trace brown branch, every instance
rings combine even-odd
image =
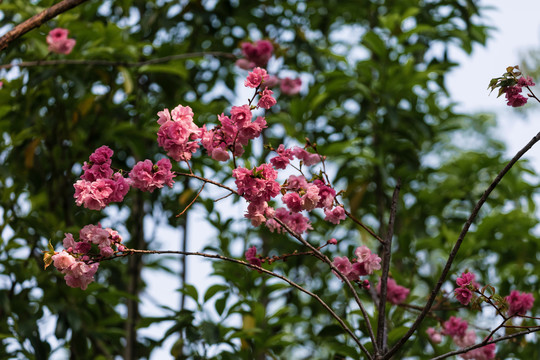
[[[345,209],[344,208],[346,216],[350,218],[350,219],[361,227],[365,230],[372,236],[376,239],[382,244],[384,244],[384,240],[374,232],[374,231],[364,224],[359,220],[355,218],[352,214]]]
[[[462,354],[474,349],[486,346],[487,345],[496,343],[502,341],[517,337],[531,333],[540,331],[540,326],[534,327],[517,333],[504,336],[500,337],[496,339],[490,340],[487,338],[483,341],[477,344],[464,348],[444,354],[433,358],[430,360],[438,360],[446,358],[451,356],[456,355]]]
[[[60,14],[69,10],[88,0],[64,0],[47,9],[16,26],[0,38],[0,50],[5,49],[9,43],[35,28],[40,26],[44,23]]]
[[[384,359],[390,359],[398,350],[410,337],[414,333],[430,310],[437,295],[450,270],[452,264],[469,229],[479,212],[491,193],[516,162],[540,140],[540,131],[516,154],[496,177],[486,190],[475,206],[469,217],[464,225],[460,234],[449,256],[445,266],[440,276],[436,285],[432,291],[428,300],[423,310],[412,325],[406,334],[385,354]]]
[[[189,255],[222,260],[242,265],[256,270],[260,272],[280,279],[286,282],[293,287],[305,293],[317,301],[329,312],[331,316],[335,318],[342,327],[353,339],[364,353],[368,359],[372,360],[371,356],[365,347],[351,329],[347,325],[341,317],[334,312],[328,304],[327,304],[317,295],[304,288],[286,277],[256,265],[248,263],[244,261],[215,254],[211,254],[196,252],[179,251],[169,250],[146,250],[126,249],[123,252],[112,257],[103,260],[111,260],[115,258],[125,257],[135,254],[176,254],[189,256]]]
[[[9,69],[13,67],[17,67],[21,68],[25,67],[42,66],[71,65],[102,66],[111,66],[118,67],[116,66],[131,67],[141,67],[146,65],[159,64],[169,62],[169,61],[207,56],[225,57],[234,59],[236,58],[233,54],[224,52],[195,52],[193,53],[189,53],[173,55],[160,58],[156,58],[148,60],[136,62],[117,61],[105,60],[91,60],[69,59],[47,60],[27,61],[15,63],[0,65],[0,69]]]
[[[394,232],[395,218],[397,210],[397,205],[401,183],[401,179],[398,178],[393,194],[390,212],[389,224],[385,240],[382,246],[383,248],[382,271],[380,292],[378,308],[378,313],[377,344],[378,349],[382,352],[386,351],[387,345],[386,320],[386,313],[387,283],[391,258],[391,252],[392,240]]]
[[[194,175],[196,174],[185,173],[174,171],[175,174],[180,176],[184,176],[194,178],[202,181],[206,183],[209,183],[214,185],[225,189],[231,192],[232,194],[239,195],[238,192],[231,188],[216,181],[211,180],[200,176]]]
[[[201,188],[193,199],[185,208],[182,212],[176,215],[176,217],[179,217],[183,215],[192,205],[197,199],[198,198],[200,194],[203,190],[206,184],[204,181],[201,187]]]

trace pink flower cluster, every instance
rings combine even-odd
[[[249,73],[244,83],[244,86],[251,88],[258,88],[263,82],[268,80],[270,78],[265,69],[259,68],[261,67],[257,67],[252,70],[254,71],[250,72]]]
[[[381,267],[380,263],[381,259],[378,255],[371,253],[371,250],[365,246],[357,247],[354,253],[356,257],[351,260],[346,256],[334,258],[333,265],[337,268],[339,272],[346,276],[348,280],[353,281],[359,280],[360,276],[371,275],[375,270],[379,270]]]
[[[277,219],[284,223],[285,225],[297,234],[301,234],[306,231],[312,229],[311,224],[308,218],[300,213],[291,212],[284,208],[280,207],[275,210],[274,218],[270,218],[266,221],[266,225],[271,232],[281,233],[285,231],[283,228],[275,219]]]
[[[261,260],[255,255],[257,255],[257,251],[255,246],[253,246],[247,250],[244,255],[245,255],[246,260],[252,265],[261,266],[262,264]]]
[[[450,319],[443,323],[443,329],[440,333],[432,328],[430,328],[426,331],[431,339],[434,343],[440,343],[442,339],[442,335],[450,336],[456,345],[461,348],[465,348],[476,344],[477,338],[476,333],[473,329],[468,329],[468,323],[463,319],[451,316]],[[490,344],[479,348],[474,349],[459,355],[464,359],[487,360],[495,359],[496,344]]]
[[[535,299],[531,293],[524,293],[526,292],[521,293],[516,290],[512,290],[509,296],[506,296],[505,299],[508,302],[509,306],[508,314],[511,316],[514,315],[525,315],[526,312],[532,308]]]
[[[129,174],[133,187],[137,188],[143,191],[153,192],[156,188],[161,188],[166,185],[172,188],[174,181],[173,179],[176,175],[171,170],[172,166],[169,159],[160,159],[154,166],[149,159],[138,162],[133,168]]]
[[[454,295],[455,293],[456,298],[461,304],[465,305],[469,304],[473,296],[473,291],[478,288],[478,284],[475,281],[475,275],[472,273],[466,272],[468,273],[462,273],[461,277],[457,278],[456,282],[459,287],[454,290]]]
[[[280,89],[283,94],[290,95],[295,95],[299,93],[301,89],[302,82],[300,78],[296,78],[294,79],[287,77],[286,77],[280,80]]]
[[[387,282],[387,292],[386,301],[387,301],[395,305],[400,304],[406,299],[410,292],[408,288],[398,285],[394,279],[388,277]],[[376,287],[377,294],[380,295],[381,287],[381,282],[379,282]]]
[[[168,155],[176,161],[187,161],[191,159],[192,154],[199,148],[199,144],[195,140],[200,137],[200,129],[193,123],[193,113],[191,107],[179,105],[170,112],[167,108],[158,113],[159,118],[157,122],[160,126],[158,133],[158,144],[166,151]]]
[[[96,259],[111,257],[117,251],[123,251],[122,239],[118,232],[109,228],[104,229],[99,225],[87,225],[80,230],[79,237],[79,241],[75,241],[71,233],[66,233],[63,242],[64,250],[53,255],[52,258],[54,266],[65,275],[64,278],[68,286],[85,290],[90,283],[94,280],[94,276],[100,264]]]
[[[47,36],[46,41],[49,46],[48,49],[52,52],[62,54],[69,54],[72,50],[76,43],[76,40],[68,38],[69,31],[66,29],[60,28],[56,28],[51,30]]]
[[[291,149],[286,149],[283,144],[280,144],[278,149],[274,150],[278,153],[278,155],[270,159],[270,163],[277,169],[285,169],[290,162],[294,158],[301,160],[304,165],[309,166],[316,164],[320,161],[320,157],[318,154],[310,153],[304,149],[296,146]]]
[[[244,147],[253,139],[259,137],[263,129],[267,127],[265,118],[259,116],[256,120],[252,122],[253,115],[249,105],[233,106],[231,110],[231,116],[229,117],[222,114],[218,116],[220,124],[208,131],[205,124],[201,130],[201,143],[213,159],[217,161],[227,161],[229,158],[228,150],[231,150],[235,156],[241,156],[244,152]]]
[[[245,58],[236,60],[236,65],[241,68],[247,70],[252,69],[257,66],[262,67],[266,67],[267,64],[272,55],[274,49],[272,43],[267,40],[260,40],[254,43],[244,42],[241,45],[242,52]]]
[[[528,98],[521,95],[522,88],[528,86],[534,86],[535,84],[530,76],[526,77],[528,78],[522,77],[519,78],[516,85],[512,86],[509,86],[504,89],[506,100],[507,98],[507,106],[518,107],[522,106],[526,104],[528,100]]]
[[[85,209],[100,210],[112,202],[121,202],[129,190],[130,186],[130,181],[122,176],[120,172],[114,173],[110,166],[113,153],[111,149],[106,146],[102,146],[95,151],[90,157],[89,162],[85,162],[83,166],[84,173],[81,175],[81,179],[74,184],[75,192],[74,197],[78,206],[84,205]]]

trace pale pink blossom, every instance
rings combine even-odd
[[[76,260],[72,255],[65,251],[62,251],[52,256],[53,264],[58,271],[62,271],[66,269],[70,266],[75,263]]]
[[[270,164],[265,163],[251,170],[244,168],[238,168],[233,170],[233,174],[239,195],[243,196],[246,200],[251,202],[262,201],[268,201],[280,193],[280,184],[276,181],[277,173]]]
[[[332,209],[333,210],[327,209],[324,211],[325,215],[325,220],[337,225],[338,224],[339,224],[341,220],[345,220],[346,216],[344,208],[340,206],[337,206]]]
[[[430,339],[433,343],[437,344],[442,342],[442,334],[431,327],[429,327],[426,331]]]
[[[322,180],[316,179],[316,180],[312,182],[319,187],[319,192],[320,200],[318,204],[317,205],[318,208],[321,208],[328,209],[332,207],[335,197],[336,192],[335,191],[335,190],[325,184]]]
[[[76,246],[76,242],[75,242],[72,234],[70,233],[64,233],[65,237],[63,240],[63,246],[66,250],[70,251],[70,248],[74,248]]]
[[[299,194],[295,192],[291,192],[293,193],[288,193],[284,195],[283,194],[282,200],[292,212],[299,212],[303,210],[301,198]]]
[[[276,151],[279,155],[270,159],[270,163],[277,169],[285,169],[292,159],[293,158],[292,151],[291,149],[285,149],[284,145],[280,144]]]
[[[299,93],[301,88],[302,82],[300,78],[293,79],[288,77],[284,77],[286,78],[281,79],[280,86],[281,91],[283,94],[290,95],[294,95]]]
[[[292,150],[293,155],[298,159],[303,161],[304,165],[309,166],[313,165],[319,162],[320,162],[320,158],[318,154],[310,153],[308,152],[302,148],[298,147],[294,147]]]
[[[310,211],[316,208],[317,205],[320,200],[319,192],[319,188],[315,185],[313,184],[309,184],[304,190],[304,196],[303,194],[301,198],[302,208],[305,210]]]
[[[85,290],[90,283],[94,281],[94,276],[98,268],[99,263],[87,264],[81,261],[77,261],[67,268],[63,270],[65,276],[64,278],[68,286]]]
[[[250,108],[249,105],[244,105],[242,106],[233,106],[231,109],[231,120],[239,127],[237,128],[242,128],[249,125],[251,123],[252,117],[252,113]]]

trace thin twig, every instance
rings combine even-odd
[[[365,230],[373,237],[378,240],[381,244],[384,244],[384,240],[379,236],[371,229],[356,218],[349,212],[345,209],[344,208],[346,216],[350,218],[350,219],[361,227]]]
[[[183,215],[196,200],[199,196],[200,194],[203,190],[206,184],[206,182],[203,182],[203,183],[200,190],[198,192],[194,198],[186,207],[182,212],[175,216],[178,217],[179,217]]]
[[[33,16],[15,27],[0,38],[0,51],[6,48],[8,44],[33,29],[40,26],[44,23],[60,14],[69,10],[88,0],[63,0],[38,14]]]
[[[177,60],[207,56],[225,57],[233,59],[237,58],[233,54],[224,52],[219,52],[199,52],[179,54],[136,62],[101,60],[62,59],[52,60],[22,61],[24,62],[6,64],[0,65],[0,69],[9,69],[13,67],[17,67],[21,68],[25,67],[44,66],[69,65],[100,66],[111,66],[116,67],[120,66],[127,67],[141,67],[147,65],[159,64]]]
[[[211,180],[194,174],[178,172],[176,170],[174,173],[179,176],[184,176],[194,178],[200,180],[204,182],[209,183],[214,185],[225,189],[236,195],[239,195],[238,192],[231,188],[216,181]]]
[[[199,256],[213,259],[217,259],[239,264],[256,270],[260,272],[280,279],[288,283],[288,284],[312,297],[317,301],[329,312],[331,316],[335,318],[345,331],[350,335],[367,357],[368,359],[372,360],[371,356],[365,347],[351,329],[347,325],[341,317],[334,312],[328,304],[327,304],[317,295],[299,285],[288,278],[266,269],[262,267],[239,260],[220,255],[194,252],[167,250],[147,250],[125,249],[125,251],[110,258],[104,259],[105,260],[110,260],[116,258],[129,256],[135,254],[176,254],[190,256]]]
[[[430,310],[437,295],[450,270],[450,268],[465,237],[468,232],[471,225],[476,218],[481,208],[487,200],[491,193],[516,162],[540,140],[540,131],[516,154],[496,177],[486,190],[475,206],[469,217],[464,225],[460,234],[449,256],[445,266],[440,276],[436,285],[432,291],[428,300],[424,308],[410,328],[404,336],[385,354],[384,359],[390,359],[398,350],[410,337],[414,333]]]
[[[496,339],[490,340],[487,338],[483,341],[477,344],[464,348],[444,354],[433,358],[430,360],[438,360],[446,358],[451,356],[456,355],[462,354],[474,349],[486,346],[487,345],[496,343],[502,341],[536,332],[540,331],[540,326],[532,328],[517,333],[504,336],[500,337]]]
[[[314,256],[315,256],[327,264],[338,276],[347,286],[350,290],[355,300],[361,311],[367,326],[369,336],[374,346],[374,349],[377,350],[377,345],[375,341],[375,336],[369,318],[369,316],[362,303],[354,287],[347,277],[340,272],[334,265],[330,259],[319,250],[312,245],[299,234],[294,231],[279,219],[276,217],[273,219],[279,224],[290,234],[297,239],[304,245],[314,252]]]
[[[387,281],[389,272],[391,257],[392,238],[394,234],[395,216],[396,216],[398,199],[401,186],[401,179],[398,178],[393,194],[390,212],[390,216],[386,238],[383,244],[383,251],[381,283],[378,310],[378,317],[377,340],[378,347],[381,352],[387,351],[386,315]]]

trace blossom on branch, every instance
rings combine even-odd
[[[72,50],[76,43],[76,40],[68,38],[69,31],[66,29],[60,28],[56,28],[51,30],[47,36],[46,41],[49,46],[48,49],[52,52],[62,54],[69,54]]]
[[[512,290],[509,296],[506,296],[505,299],[508,302],[509,306],[508,314],[511,316],[514,315],[525,315],[526,312],[532,308],[535,299],[531,293],[524,293],[526,292],[521,293],[516,290]]]

